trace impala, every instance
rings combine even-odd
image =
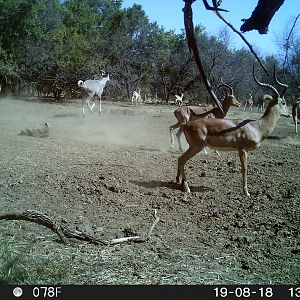
[[[253,65],[253,76],[256,83],[261,86],[270,89],[273,93],[272,97],[262,117],[257,120],[243,119],[245,120],[223,119],[214,119],[202,118],[189,122],[181,127],[186,137],[189,147],[187,151],[178,158],[178,167],[176,179],[177,183],[180,183],[185,191],[190,193],[190,189],[186,177],[184,169],[185,163],[202,150],[206,146],[216,150],[227,151],[237,151],[240,159],[243,183],[243,191],[246,196],[250,196],[247,185],[247,155],[248,151],[254,150],[260,147],[261,143],[266,137],[270,136],[275,128],[277,121],[281,115],[285,116],[289,116],[286,103],[283,97],[288,85],[284,85],[284,90],[280,95],[276,88],[269,84],[262,83],[256,78]]]
[[[244,109],[245,111],[247,107],[248,108],[250,109],[248,110],[252,110],[253,108],[254,103],[253,101],[253,97],[251,93],[249,93],[249,98],[245,100]]]
[[[257,107],[260,112],[264,111],[266,104],[271,98],[272,100],[272,97],[271,96],[266,94],[266,95],[263,96],[258,99],[257,103]]]
[[[183,151],[180,139],[182,132],[181,124],[185,124],[189,121],[195,120],[201,118],[224,118],[229,110],[230,106],[234,106],[239,107],[241,103],[234,97],[232,87],[222,82],[221,86],[225,86],[230,90],[226,93],[222,103],[223,113],[219,107],[209,108],[197,106],[185,106],[177,108],[174,112],[175,117],[176,117],[178,122],[169,128],[171,140],[171,147],[174,147],[174,142],[173,129],[180,128],[176,134],[177,139],[180,151],[183,152]],[[206,153],[205,148],[204,151]]]

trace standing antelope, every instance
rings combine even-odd
[[[201,118],[224,118],[229,110],[230,106],[234,106],[239,107],[241,103],[234,97],[232,87],[222,82],[220,86],[224,86],[230,89],[227,94],[226,92],[222,103],[223,109],[223,113],[219,107],[211,108],[202,107],[198,106],[185,106],[177,108],[174,112],[175,117],[177,118],[178,122],[169,128],[171,140],[171,147],[174,147],[174,142],[173,129],[180,128],[176,134],[177,139],[180,151],[183,152],[183,151],[180,139],[182,132],[181,124],[185,124],[189,121],[195,120]],[[204,149],[205,155],[207,150]]]
[[[175,97],[174,104],[180,106],[182,106],[183,102],[183,98],[184,94],[182,92],[179,97],[179,95],[175,95]]]
[[[190,193],[190,189],[186,177],[184,169],[185,163],[202,150],[205,146],[222,151],[238,151],[241,165],[243,184],[243,191],[246,196],[250,196],[247,185],[247,155],[248,151],[254,150],[260,147],[261,143],[264,139],[272,134],[280,115],[289,116],[286,104],[283,96],[287,88],[287,84],[280,95],[274,86],[268,84],[259,82],[254,73],[254,64],[253,66],[253,75],[255,82],[259,85],[270,89],[273,93],[272,99],[269,103],[263,116],[257,120],[243,119],[245,120],[221,119],[216,119],[201,118],[187,123],[181,126],[188,142],[189,146],[188,150],[178,158],[178,167],[176,179],[177,183],[180,183],[186,192]]]
[[[253,108],[253,97],[251,93],[249,93],[249,98],[245,100],[244,109],[245,111],[247,107],[248,108],[250,109],[248,110],[252,110]]]
[[[137,105],[138,102],[141,106],[142,105],[142,101],[140,88],[138,86],[137,91],[134,91],[133,94],[131,101],[132,101],[132,104]]]
[[[103,78],[100,80],[88,80],[84,81],[80,80],[78,82],[78,86],[81,90],[83,95],[82,102],[82,112],[84,117],[85,115],[85,105],[86,103],[89,108],[90,112],[93,112],[93,109],[95,105],[95,101],[91,106],[90,103],[91,100],[96,94],[99,98],[99,116],[102,110],[101,105],[101,96],[105,87],[107,83],[110,79],[108,74],[106,75],[103,71],[102,74]],[[86,99],[84,99],[84,96],[86,96]]]
[[[268,101],[272,100],[272,96],[271,96],[267,94],[263,96],[258,99],[257,103],[257,107],[260,112],[264,111],[265,107],[268,102]]]
[[[298,99],[298,101],[293,104],[292,109],[292,113],[293,119],[295,126],[295,133],[298,134],[298,129],[297,127],[298,119],[300,119],[300,99]]]

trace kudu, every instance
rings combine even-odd
[[[103,78],[100,80],[88,80],[84,81],[80,80],[78,82],[78,86],[81,90],[83,95],[82,102],[82,113],[84,117],[85,115],[85,104],[87,105],[91,113],[92,112],[95,105],[95,101],[91,106],[90,103],[91,99],[95,96],[97,95],[99,98],[99,116],[102,110],[101,103],[101,97],[104,89],[107,83],[110,79],[108,74],[107,74],[103,72],[102,73]]]

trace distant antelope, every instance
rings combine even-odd
[[[134,91],[132,97],[131,102],[132,100],[132,104],[137,105],[138,102],[141,106],[142,105],[142,101],[140,88],[138,86],[137,91]]]
[[[145,94],[144,97],[144,103],[153,103],[153,98],[151,94]]]
[[[250,109],[248,110],[252,110],[253,108],[253,97],[251,93],[249,93],[249,98],[245,100],[244,109],[245,111],[247,107],[248,108]]]
[[[180,106],[182,106],[183,102],[183,98],[184,94],[182,93],[179,95],[175,95],[175,97],[174,104]]]
[[[293,104],[292,109],[292,113],[293,119],[295,126],[295,133],[298,134],[298,129],[297,127],[298,119],[300,119],[300,99],[298,99],[298,101]]]
[[[82,103],[82,112],[84,117],[85,115],[85,103],[89,108],[91,113],[92,112],[95,105],[95,103],[94,102],[91,106],[90,103],[91,100],[96,94],[99,98],[99,116],[102,110],[101,107],[101,96],[105,87],[107,83],[110,79],[108,74],[106,75],[103,71],[102,74],[103,78],[100,80],[88,80],[84,81],[80,80],[78,82],[78,86],[81,90],[83,94]],[[85,100],[84,96],[86,96]]]

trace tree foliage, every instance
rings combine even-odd
[[[12,0],[8,1],[0,0],[0,81],[2,95],[9,92],[14,94],[51,96],[58,100],[76,95],[78,79],[98,79],[101,75],[101,70],[109,71],[112,80],[108,86],[109,96],[113,99],[129,99],[133,91],[139,86],[143,94],[150,94],[166,101],[174,98],[174,94],[184,93],[187,100],[199,103],[208,101],[206,92],[187,46],[184,31],[180,34],[165,29],[150,21],[140,5],[135,4],[127,9],[122,9],[122,0]],[[221,78],[227,83],[232,85],[238,97],[244,98],[251,92],[255,95],[257,90],[251,75],[253,56],[247,49],[237,50],[230,46],[230,33],[224,28],[217,37],[209,35],[203,26],[197,26],[195,31],[205,68],[213,87],[217,91]],[[280,67],[279,73],[284,73],[284,80],[296,87],[299,77],[299,37],[294,33],[288,56],[288,63],[283,65],[283,56],[264,58],[270,71],[275,63]],[[270,82],[269,78],[262,79]]]

